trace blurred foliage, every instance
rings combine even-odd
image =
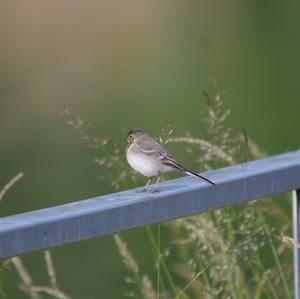
[[[124,134],[132,127],[143,127],[156,136],[160,135],[161,124],[172,114],[174,131],[172,137],[196,138],[214,143],[201,120],[205,105],[200,105],[203,90],[209,95],[216,95],[215,84],[211,84],[211,69],[217,69],[221,78],[218,90],[226,90],[226,105],[234,112],[227,125],[236,128],[237,140],[245,141],[242,128],[258,144],[270,154],[298,148],[300,143],[296,137],[300,124],[298,115],[300,86],[298,80],[300,41],[299,2],[293,0],[281,1],[193,1],[186,3],[179,1],[134,1],[130,4],[120,1],[105,2],[101,1],[30,1],[18,2],[13,0],[0,2],[0,130],[1,142],[0,153],[1,165],[0,186],[4,186],[8,180],[21,170],[27,175],[9,192],[1,203],[1,216],[42,208],[111,192],[122,184],[111,185],[122,180],[121,173],[112,167],[108,172],[98,167],[95,161],[101,164],[105,154],[84,146],[86,141],[79,139],[76,132],[68,128],[58,115],[56,107],[68,107],[93,124],[94,136],[116,140],[108,151],[125,146]],[[127,286],[124,278],[127,272],[125,267],[121,267],[118,252],[110,236],[61,247],[54,250],[58,277],[63,289],[73,298],[121,298]],[[144,230],[135,230],[122,234],[141,269],[145,269],[143,283],[149,287],[149,281],[155,281],[154,261],[143,257],[150,253],[148,237]],[[202,159],[208,157],[204,147],[188,144],[189,153],[185,152],[187,145],[169,142],[166,146],[181,161],[191,168],[197,170],[190,156],[201,152],[202,161],[197,161],[202,168],[215,167],[225,162],[217,161],[217,165],[210,165]],[[289,217],[290,204],[281,197],[267,204],[268,208],[258,207],[264,212],[272,206],[270,220],[280,230],[285,230],[285,219]],[[47,285],[48,279],[42,261],[42,252],[25,255],[24,260],[39,285]],[[18,277],[16,271],[5,271],[5,290],[9,298],[26,298],[17,288]],[[182,288],[189,279],[189,273],[182,270],[178,275]],[[121,149],[118,154],[125,171],[129,171]],[[162,249],[168,241],[162,226]],[[132,186],[144,184],[143,178],[137,177]],[[238,226],[239,218],[234,214],[234,227]],[[238,161],[248,157],[234,157]],[[76,266],[77,271],[68,271]]]
[[[124,264],[131,275],[125,280],[136,288],[126,295],[136,298],[233,298],[292,298],[292,276],[290,256],[291,244],[287,240],[285,235],[290,228],[291,222],[288,215],[276,201],[266,199],[262,201],[256,201],[237,206],[229,207],[169,222],[165,227],[165,233],[170,241],[161,249],[161,230],[159,224],[157,241],[154,240],[152,231],[148,227],[147,232],[152,249],[156,254],[156,297],[153,286],[150,292],[145,292],[145,286],[141,283],[142,279],[141,272],[137,263],[120,236],[115,236],[116,243]],[[204,118],[210,138],[209,141],[188,135],[183,137],[172,137],[173,129],[169,122],[161,131],[166,139],[161,136],[157,138],[162,143],[178,142],[195,147],[194,154],[202,167],[208,169],[212,166],[228,165],[243,162],[247,159],[261,158],[265,154],[245,133],[239,134],[227,124],[230,111],[225,108],[222,96],[219,92],[211,98],[204,92],[207,114]],[[128,170],[122,177],[124,181],[136,181]],[[145,276],[150,286],[155,284],[150,282],[149,277]],[[211,80],[216,84],[217,80],[214,75]],[[108,169],[111,165],[103,163],[102,165]],[[276,216],[276,225],[271,219]],[[193,154],[192,149],[188,148],[188,153]],[[187,282],[181,288],[182,280]],[[117,156],[111,152],[111,157]]]

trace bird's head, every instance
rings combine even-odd
[[[128,143],[136,143],[140,138],[146,134],[146,133],[143,129],[139,128],[135,128],[137,129],[132,129],[132,130],[128,132],[126,139],[127,139]]]

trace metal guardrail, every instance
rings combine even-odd
[[[156,194],[138,193],[136,189],[115,193],[26,213],[0,218],[0,258],[8,257],[72,242],[118,232],[133,228],[161,222],[235,204],[284,192],[293,191],[294,240],[300,244],[300,150],[208,172],[204,175],[217,183],[212,186],[195,178],[185,177],[165,182],[158,185],[161,192]],[[295,247],[294,254],[295,298],[300,299],[300,249]]]

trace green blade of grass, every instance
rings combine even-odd
[[[4,285],[6,270],[7,270],[10,263],[10,259],[5,259],[1,262],[0,273],[0,299],[3,299],[7,297],[4,290]]]
[[[157,299],[161,298],[160,297],[160,256],[161,258],[160,249],[160,239],[161,235],[160,224],[158,224],[158,228],[157,243]]]
[[[275,248],[273,239],[272,238],[270,230],[268,226],[264,221],[264,228],[266,232],[269,237],[268,239],[272,254],[276,264],[276,266],[279,272],[280,279],[281,281],[287,297],[288,299],[292,299],[292,296],[290,290],[288,286],[287,280],[283,271],[279,260],[278,255]]]
[[[176,295],[175,299],[179,299],[183,294],[191,285],[198,277],[202,274],[212,265],[216,262],[217,258],[210,263],[203,268],[205,269],[203,269],[195,275],[195,276],[181,291]]]
[[[172,277],[164,259],[165,258],[161,258],[160,260],[161,266],[162,268],[173,293],[174,296],[178,295],[177,294],[176,287]],[[155,253],[157,254],[157,246],[150,227],[146,227],[146,228],[150,242],[151,245]],[[161,274],[160,277],[160,283],[162,284]]]

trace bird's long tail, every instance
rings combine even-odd
[[[188,175],[196,177],[201,179],[204,180],[212,185],[216,185],[215,183],[208,179],[204,177],[189,170],[186,170],[185,168],[184,173],[186,173]]]
[[[204,177],[192,171],[185,168],[176,161],[172,156],[168,155],[167,155],[164,160],[164,162],[165,164],[170,166],[188,175],[196,177],[201,179],[204,180],[212,185],[216,185],[215,183]]]

